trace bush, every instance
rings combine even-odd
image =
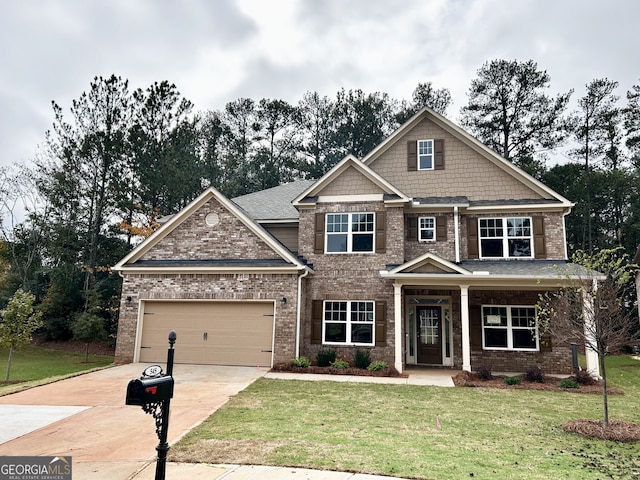
[[[370,364],[367,368],[367,370],[372,371],[378,371],[387,369],[388,367],[387,363],[383,361],[377,361],[370,363]]]
[[[560,387],[563,388],[570,388],[575,389],[580,388],[580,384],[570,378],[565,378],[560,381]]]
[[[346,361],[341,359],[337,359],[331,363],[330,366],[337,369],[345,369],[349,368],[349,363]]]
[[[522,380],[520,376],[508,376],[504,378],[504,383],[507,385],[517,385],[521,384]]]
[[[311,365],[311,361],[306,357],[302,356],[303,357],[299,357],[292,360],[292,364],[297,367],[307,368]]]
[[[356,368],[367,369],[371,363],[370,350],[365,350],[357,349],[354,355],[354,364]]]
[[[336,351],[332,349],[321,349],[317,354],[316,358],[318,366],[323,367],[327,367],[331,365],[336,359],[337,355]]]
[[[597,379],[592,376],[587,370],[578,370],[571,378],[572,380],[581,385],[593,385],[597,383]]]
[[[524,379],[529,382],[536,383],[546,383],[546,378],[539,366],[534,366],[527,369],[524,375]]]
[[[482,365],[479,365],[473,372],[478,379],[488,381],[488,380],[492,380],[493,378],[492,372],[490,367]]]

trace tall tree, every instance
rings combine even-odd
[[[425,107],[429,107],[438,113],[445,115],[448,108],[452,102],[450,91],[446,88],[434,89],[431,81],[424,83],[419,83],[412,94],[412,98],[410,102],[403,100],[400,105],[399,111],[396,114],[396,120],[398,124],[403,124],[410,118],[420,110]]]
[[[468,105],[461,109],[461,124],[466,127],[484,143],[510,161],[534,174],[542,169],[541,153],[559,146],[567,136],[567,126],[563,115],[573,91],[552,97],[545,93],[550,84],[550,75],[545,71],[541,71],[533,60],[524,62],[501,60],[494,60],[484,64],[477,72],[477,78],[472,80],[468,95]]]
[[[591,254],[594,250],[593,236],[592,173],[594,160],[601,159],[608,154],[613,155],[615,159],[609,161],[618,164],[617,145],[612,144],[612,138],[616,136],[617,126],[620,120],[619,109],[615,106],[619,98],[613,94],[619,83],[606,79],[596,79],[586,85],[586,94],[578,100],[578,110],[572,114],[571,119],[575,139],[580,145],[572,151],[572,155],[584,162],[586,179],[586,221],[587,242],[586,249]]]
[[[133,198],[133,204],[140,204],[144,218],[174,213],[196,197],[201,191],[199,164],[197,155],[198,141],[197,130],[190,115],[194,104],[181,96],[175,85],[165,81],[154,83],[145,90],[139,89],[132,94],[135,114],[135,121],[130,131],[130,139],[132,147],[133,186],[140,199]]]
[[[311,178],[319,178],[334,165],[330,160],[331,139],[335,129],[332,115],[333,103],[327,96],[321,96],[316,92],[306,92],[297,105],[297,123],[302,137],[299,147],[301,152],[306,158],[306,170]]]
[[[336,128],[332,144],[335,150],[333,164],[349,154],[362,158],[377,146],[395,127],[392,104],[387,94],[377,92],[370,94],[365,94],[361,89],[345,91],[343,88],[337,95],[333,111],[333,116]]]

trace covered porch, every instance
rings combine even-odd
[[[401,372],[410,366],[471,371],[481,365],[490,366],[495,371],[524,371],[528,366],[539,365],[549,373],[567,374],[572,366],[569,345],[552,345],[551,336],[543,337],[538,333],[535,309],[539,293],[564,287],[568,281],[561,271],[570,264],[556,261],[469,261],[453,264],[430,253],[409,262],[380,272],[381,277],[393,280],[395,331],[395,368]],[[587,369],[595,375],[599,374],[597,356],[594,351],[587,350]]]

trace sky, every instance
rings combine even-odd
[[[418,82],[431,82],[435,88],[449,88],[453,102],[447,117],[457,122],[460,108],[466,105],[468,87],[483,63],[496,59],[534,61],[551,76],[550,95],[574,89],[573,101],[583,95],[587,82],[606,77],[620,83],[617,93],[623,100],[626,92],[640,82],[640,36],[636,31],[640,2],[631,0],[172,0],[0,0],[0,166],[33,161],[54,119],[51,101],[58,103],[68,116],[71,102],[87,90],[93,77],[117,75],[129,80],[130,90],[145,89],[154,82],[168,80],[200,111],[223,109],[226,103],[242,97],[282,99],[296,104],[308,90],[334,98],[338,89],[362,89],[365,93],[384,92],[394,99],[409,99]]]

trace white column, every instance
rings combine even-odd
[[[588,292],[583,292],[583,314],[585,322],[584,329],[585,340],[586,368],[589,373],[596,378],[600,378],[600,369],[597,352],[588,346],[590,345],[588,344],[595,345],[594,330],[594,297]],[[597,290],[597,280],[593,279],[593,287],[595,293]]]
[[[460,285],[461,297],[461,304],[460,309],[461,315],[462,337],[462,359],[463,365],[462,367],[464,371],[471,371],[471,362],[470,355],[471,350],[470,337],[470,326],[469,309],[468,286],[464,285]]]
[[[402,346],[402,333],[404,324],[404,320],[402,317],[402,285],[395,283],[394,286],[394,317],[395,339],[395,367],[398,372],[402,373],[403,369]]]

